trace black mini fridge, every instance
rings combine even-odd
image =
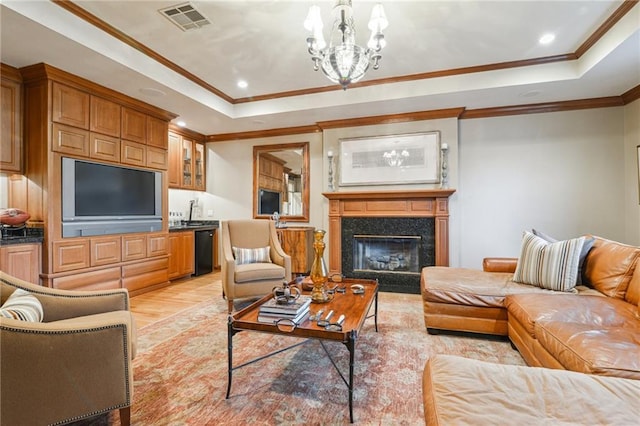
[[[194,276],[210,273],[213,271],[213,236],[214,230],[200,230],[195,232],[195,261]]]

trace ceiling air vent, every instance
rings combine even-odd
[[[159,10],[159,12],[169,19],[172,22],[185,31],[190,30],[197,29],[210,24],[211,22],[206,18],[190,3],[182,4]]]

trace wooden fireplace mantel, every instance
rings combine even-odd
[[[330,274],[341,273],[342,269],[341,236],[341,217],[435,217],[435,239],[436,249],[435,258],[436,266],[449,266],[449,222],[448,199],[454,193],[456,189],[426,189],[421,190],[371,191],[326,192],[322,194],[329,200],[329,248],[328,253]]]

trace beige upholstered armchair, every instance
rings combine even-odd
[[[31,425],[62,424],[119,409],[121,425],[129,425],[133,391],[132,359],[135,355],[136,330],[133,317],[129,310],[129,298],[127,290],[85,291],[64,291],[34,285],[10,276],[0,271],[0,301],[3,305],[2,315],[18,315],[22,306],[7,306],[6,301],[13,293],[12,302],[25,296],[19,289],[27,290],[26,299],[37,306],[42,317],[42,323],[11,318],[0,318],[0,425]],[[30,306],[23,302],[22,308]]]
[[[291,258],[282,249],[277,236],[274,222],[270,220],[234,220],[222,222],[222,276],[223,290],[228,302],[229,313],[233,311],[233,300],[266,295],[276,286],[281,286],[283,282],[291,280]]]

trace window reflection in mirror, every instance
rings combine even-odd
[[[309,222],[309,163],[308,142],[299,143],[254,146],[254,174],[253,178],[254,186],[253,196],[254,218],[270,218],[276,211],[284,221],[300,221]]]

